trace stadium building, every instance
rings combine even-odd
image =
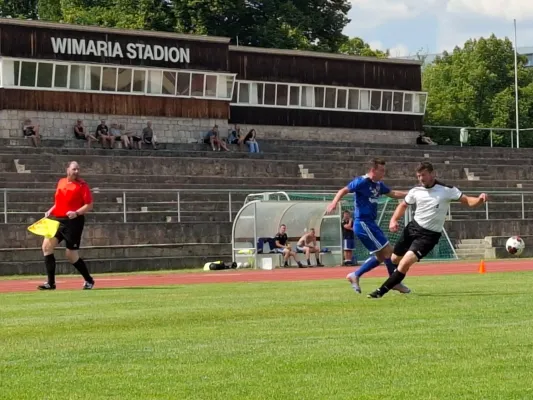
[[[0,19],[0,61],[1,75],[0,102],[0,138],[19,138],[22,134],[22,123],[25,118],[35,119],[41,127],[41,134],[47,138],[63,138],[72,136],[73,125],[78,117],[92,130],[104,119],[125,123],[128,129],[139,130],[151,119],[160,142],[193,142],[217,123],[222,133],[233,124],[256,129],[259,137],[304,140],[324,140],[411,143],[421,130],[428,95],[421,91],[421,62],[414,60],[382,59],[310,52],[230,46],[228,38],[188,35],[148,31],[137,31],[8,19]]]

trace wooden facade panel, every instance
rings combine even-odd
[[[343,60],[285,55],[238,51],[229,51],[230,71],[238,74],[237,79],[311,84],[383,89],[421,91],[421,67],[417,65],[381,63],[377,62]]]
[[[423,116],[414,115],[389,114],[354,112],[348,112],[320,110],[292,109],[257,107],[252,107],[232,106],[230,109],[230,124],[296,126],[328,127],[337,128],[364,129],[408,131],[422,131]]]
[[[187,40],[182,39],[178,40],[156,37],[126,35],[120,34],[57,29],[0,24],[0,55],[10,57],[71,61],[138,66],[203,70],[210,71],[229,71],[228,50],[228,44]],[[111,48],[107,47],[107,56],[101,56],[78,54],[68,54],[67,46],[63,52],[55,52],[52,43],[52,37],[62,40],[67,39],[85,40],[85,45],[91,40],[95,42],[99,41],[112,42]],[[139,58],[140,49],[134,46],[136,56],[132,58],[129,57],[128,44],[135,44],[148,45],[153,49],[155,45],[169,48],[175,47],[189,50],[189,62],[172,62],[167,53],[162,53],[166,59],[159,60]],[[114,43],[119,43],[122,55],[114,51]]]
[[[85,113],[136,116],[165,117],[229,119],[229,106],[227,102],[223,101],[199,99],[129,95],[120,95],[93,93],[83,93],[13,89],[0,89],[0,103],[1,109],[27,110],[55,112]]]

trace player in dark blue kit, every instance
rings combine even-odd
[[[394,271],[396,267],[391,261],[392,249],[388,239],[376,223],[379,197],[383,195],[391,198],[402,199],[406,196],[406,192],[391,190],[381,181],[385,174],[385,163],[383,159],[376,158],[370,161],[368,174],[356,178],[345,187],[339,190],[334,199],[327,209],[327,213],[332,213],[336,208],[339,201],[348,193],[354,193],[354,222],[353,229],[357,237],[369,251],[371,255],[357,271],[348,274],[347,278],[356,292],[361,293],[359,282],[360,277],[365,273],[375,268],[383,262],[385,262],[390,276]],[[392,288],[402,293],[408,293],[411,291],[405,285],[401,284]]]

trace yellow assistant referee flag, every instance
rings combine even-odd
[[[53,238],[56,234],[59,227],[59,222],[48,218],[43,218],[28,227],[29,231],[36,235],[42,236],[46,238]]]

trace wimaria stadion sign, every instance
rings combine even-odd
[[[86,40],[85,39],[65,38],[50,37],[53,50],[55,54],[82,55],[91,55],[99,57],[122,58],[125,56],[130,59],[168,61],[175,63],[190,63],[190,52],[189,48],[184,48],[155,45],[150,45],[139,43],[127,43],[124,50],[119,42]]]

